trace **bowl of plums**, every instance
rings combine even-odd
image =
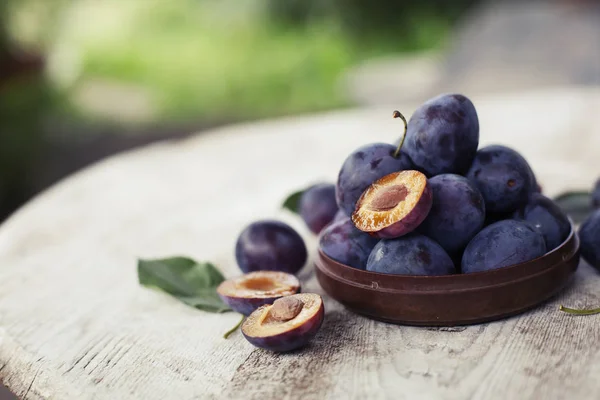
[[[340,167],[337,183],[318,183],[291,195],[284,201],[284,206],[300,215],[307,226],[318,238],[318,252],[314,263],[317,279],[325,293],[357,314],[391,323],[427,326],[455,326],[492,321],[520,313],[539,305],[556,294],[570,282],[579,264],[580,253],[589,264],[600,270],[600,210],[592,212],[593,207],[600,208],[600,180],[594,192],[583,195],[574,193],[553,200],[545,196],[530,165],[515,149],[502,145],[479,146],[479,123],[475,106],[466,96],[458,94],[442,94],[423,103],[408,120],[397,110],[391,115],[402,121],[403,133],[396,143],[373,143],[363,145],[349,154]],[[220,297],[230,308],[248,316],[242,326],[243,335],[256,346],[276,351],[289,351],[303,346],[315,336],[325,318],[324,303],[320,294],[303,292],[297,276],[307,261],[307,249],[301,236],[291,226],[279,221],[256,221],[243,230],[236,243],[236,261],[245,275],[221,283],[217,290]],[[562,308],[566,312],[582,314],[600,311]],[[573,220],[564,212],[582,223],[577,233]]]
[[[543,302],[565,287],[576,270],[579,260],[579,240],[572,223],[557,204],[543,195],[530,165],[516,150],[499,144],[479,148],[479,123],[475,107],[467,97],[457,94],[444,94],[427,101],[416,110],[408,122],[400,112],[394,111],[393,116],[403,121],[405,134],[394,144],[378,143],[367,144],[353,151],[343,162],[335,189],[335,199],[339,212],[331,223],[320,232],[316,272],[320,285],[332,297],[354,312],[382,321],[414,325],[446,326],[484,322],[520,313]]]

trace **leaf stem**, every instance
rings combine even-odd
[[[238,329],[242,324],[246,316],[242,315],[240,320],[233,328],[226,332],[223,336],[224,339],[228,339],[228,337]]]
[[[405,118],[399,111],[395,110],[394,112],[393,110],[393,118],[401,118],[401,119],[404,123],[404,131],[401,139],[398,146],[395,151],[393,155],[394,158],[397,158],[399,154],[407,133],[407,122]]]
[[[589,315],[600,314],[600,308],[590,309],[576,309],[565,307],[562,305],[560,305],[559,310],[570,314],[577,315]]]

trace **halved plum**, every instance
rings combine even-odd
[[[295,294],[300,291],[300,282],[294,275],[282,272],[270,271],[256,271],[223,282],[218,286],[217,291],[221,299],[235,311],[245,315],[249,315],[258,308],[266,304],[271,304],[279,298]]]
[[[386,239],[399,237],[411,232],[419,226],[427,216],[432,206],[432,193],[425,175],[419,171],[407,170],[389,174],[378,180],[368,187],[357,203],[356,209],[352,216],[352,221],[358,229],[379,238]]]
[[[287,352],[305,346],[316,334],[321,327],[324,317],[324,305],[320,294],[306,293],[288,296],[278,299],[271,305],[264,305],[252,313],[244,322],[242,326],[242,332],[245,338],[254,346],[277,352]]]

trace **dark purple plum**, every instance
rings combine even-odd
[[[397,239],[383,240],[376,245],[371,253],[367,262],[367,271],[389,274],[414,275],[447,275],[456,273],[453,261],[440,245],[431,239],[423,235],[414,233]]]
[[[356,210],[352,216],[352,220],[356,227],[362,231],[383,239],[395,238],[408,234],[417,228],[427,216],[432,206],[432,196],[426,176],[421,172],[413,170],[405,170],[387,175],[376,181],[367,188],[357,203]]]
[[[498,145],[491,145],[478,150],[471,167],[466,176],[480,191],[484,199],[487,211],[497,213],[512,212],[526,204],[529,197],[537,188],[531,168],[525,159],[517,152],[507,147]]]
[[[335,194],[335,184],[320,183],[312,186],[303,192],[299,202],[299,211],[302,218],[308,227],[313,233],[317,234],[333,220],[338,210]]]
[[[446,173],[464,174],[468,169],[476,153],[479,141],[479,123],[477,113],[473,104],[468,98],[460,94],[443,94],[427,101],[418,108],[409,120],[408,127],[402,150],[419,170],[430,176]]]
[[[307,259],[307,251],[304,241],[296,231],[288,225],[282,222],[270,220],[253,222],[241,232],[236,244],[235,253],[237,262],[241,270],[245,273],[264,270],[285,272],[295,274],[301,270]]]
[[[357,229],[347,216],[345,219],[334,223],[330,225],[321,233],[319,241],[320,248],[325,255],[338,262],[345,265],[364,270],[370,253],[379,240],[372,236]]]
[[[419,227],[418,231],[434,240],[444,248],[448,253],[453,254],[463,249],[469,242],[483,227],[486,215],[484,201],[480,192],[464,177],[453,174],[441,174],[428,180],[433,194],[433,202],[431,210],[427,217]]]
[[[580,247],[582,256],[587,263],[599,270],[600,270],[600,210],[596,210],[581,224],[579,231],[579,236],[581,243]]]
[[[242,324],[242,332],[245,338],[252,344],[257,347],[276,352],[285,352],[294,350],[304,346],[315,336],[322,324],[324,317],[324,303],[318,294],[307,293],[283,297],[277,300],[271,305],[264,305],[252,313]]]
[[[351,153],[345,160],[339,173],[336,189],[336,197],[338,206],[349,216],[355,211],[356,203],[368,186],[378,179],[393,172],[412,169],[412,164],[407,156],[400,153],[397,158],[393,156],[396,149],[393,145],[384,143],[376,143],[363,146]]]
[[[537,231],[528,223],[515,220],[504,220],[495,223],[485,228],[475,236],[467,246],[463,254],[461,266],[462,273],[469,273],[487,271],[513,265],[532,260],[545,254],[546,247],[543,235]]]
[[[525,207],[515,212],[515,218],[524,220],[529,223],[540,233],[544,236],[547,251],[553,250],[561,244],[567,237],[571,230],[571,225],[567,217],[557,204],[548,198],[538,193],[533,193]]]
[[[595,208],[600,208],[600,179],[598,179],[595,184],[594,188],[591,195],[592,206]]]
[[[236,278],[226,280],[218,286],[217,291],[221,299],[235,311],[244,315],[248,315],[261,306],[267,304],[272,304],[276,299],[298,293],[300,290],[300,282],[294,275],[282,272],[270,271],[255,271]]]

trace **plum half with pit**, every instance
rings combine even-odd
[[[276,352],[285,352],[294,350],[304,346],[315,336],[323,323],[324,315],[324,305],[321,297],[317,294],[304,293],[279,298],[271,305],[264,305],[253,312],[242,324],[242,332],[245,338],[252,344],[257,347]]]
[[[532,170],[526,160],[517,152],[507,147],[499,145],[491,145],[478,150],[471,167],[466,176],[480,191],[484,199],[487,211],[497,213],[512,212],[526,204],[530,196],[537,188]]]
[[[532,260],[545,254],[546,246],[543,235],[536,230],[528,223],[511,219],[500,221],[486,227],[473,238],[464,251],[461,265],[463,273],[469,273],[487,271],[522,263]]]
[[[402,149],[418,170],[423,171],[429,177],[445,173],[464,174],[468,169],[476,153],[479,142],[479,123],[477,113],[473,104],[468,98],[460,94],[444,94],[429,100],[423,104],[414,112],[409,121],[405,139]]]
[[[367,260],[373,248],[379,240],[368,234],[357,229],[349,218],[346,217],[341,220],[330,225],[321,233],[319,240],[319,245],[322,252],[332,259],[342,264],[350,266],[359,269],[365,269]]]
[[[291,227],[283,222],[270,220],[264,220],[252,223],[242,231],[236,243],[235,252],[237,262],[240,268],[245,273],[264,270],[285,272],[295,274],[301,270],[307,259],[307,249],[302,237]]]
[[[450,257],[438,243],[423,235],[414,233],[397,239],[383,240],[376,245],[369,257],[367,264],[367,271],[390,274],[413,275],[450,275],[456,272],[454,264]]]
[[[520,219],[529,223],[539,232],[543,235],[546,245],[547,251],[553,250],[561,244],[567,237],[571,230],[571,225],[567,217],[558,205],[548,198],[538,193],[533,193],[525,207],[515,212],[515,219]]]
[[[397,148],[391,144],[381,143],[375,143],[362,146],[350,154],[345,160],[339,173],[336,188],[336,197],[338,206],[349,216],[354,212],[358,200],[364,191],[376,180],[390,173],[413,168],[409,158],[404,154],[396,152]]]
[[[585,261],[595,268],[600,270],[600,210],[595,210],[581,225],[579,231],[581,254]]]
[[[308,227],[313,233],[317,234],[334,219],[338,210],[335,194],[335,184],[320,183],[312,186],[304,191],[299,202],[299,212],[302,218]]]
[[[419,226],[427,216],[432,206],[432,193],[425,175],[419,171],[409,170],[392,173],[378,180],[368,187],[357,203],[356,210],[352,215],[352,220],[358,229],[379,238],[396,238],[411,232]]]
[[[248,315],[261,306],[267,304],[272,304],[276,299],[298,293],[301,287],[299,280],[294,275],[286,273],[273,271],[255,271],[236,278],[226,280],[219,285],[217,291],[221,299],[235,311],[245,315]]]
[[[428,180],[433,194],[433,202],[431,210],[427,217],[419,227],[418,231],[434,240],[439,244],[450,254],[454,254],[462,250],[483,226],[486,217],[484,200],[480,192],[464,177],[453,174],[440,174]]]

